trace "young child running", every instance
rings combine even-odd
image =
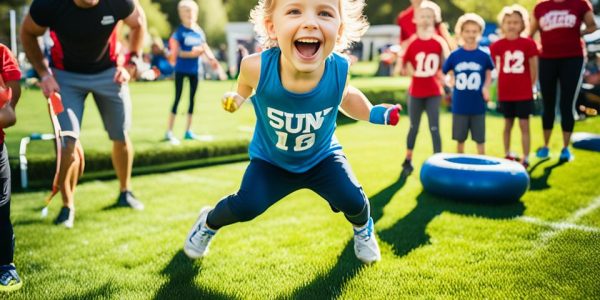
[[[242,62],[237,91],[224,94],[223,107],[233,113],[255,91],[251,99],[257,119],[255,133],[249,148],[250,162],[243,177],[240,189],[235,193],[225,197],[213,208],[203,208],[185,240],[184,251],[190,258],[200,258],[206,254],[211,240],[220,228],[234,223],[252,220],[288,194],[303,188],[311,189],[327,200],[333,209],[342,211],[354,229],[354,248],[357,258],[365,263],[372,263],[381,259],[368,200],[350,167],[334,134],[336,118],[339,108],[354,119],[367,120],[373,123],[395,125],[399,118],[400,106],[382,105],[372,106],[362,93],[347,84],[349,62],[334,51],[345,49],[350,42],[356,42],[369,26],[362,13],[365,0],[260,0],[250,16],[265,49],[263,53],[247,56]]]
[[[505,124],[503,134],[504,149],[506,154],[506,158],[512,160],[518,160],[517,156],[511,152],[511,133],[515,118],[519,118],[523,156],[521,162],[526,168],[529,166],[530,136],[529,118],[533,110],[533,88],[537,79],[537,62],[538,51],[536,43],[530,38],[523,36],[529,18],[527,10],[522,6],[515,4],[503,8],[498,17],[498,21],[503,35],[501,39],[492,44],[490,48],[492,56],[498,68],[498,94],[500,109],[505,117]]]
[[[450,75],[453,87],[452,108],[453,117],[452,136],[457,142],[457,153],[464,153],[464,144],[470,131],[472,140],[476,141],[478,154],[485,154],[485,105],[489,98],[489,87],[491,83],[491,71],[494,67],[490,54],[478,46],[485,24],[484,20],[475,13],[467,13],[459,18],[456,25],[455,32],[458,37],[461,47],[451,53],[443,67],[443,72]]]
[[[16,60],[8,48],[0,43],[0,292],[18,290],[22,285],[22,281],[18,275],[13,261],[14,251],[14,234],[12,224],[10,220],[11,180],[7,148],[4,143],[4,133],[3,129],[14,125],[16,121],[16,117],[14,109],[20,96],[20,88],[19,81],[21,77],[21,73]]]
[[[175,99],[169,115],[167,131],[165,135],[165,139],[175,146],[181,142],[174,136],[172,132],[179,102],[182,95],[183,85],[183,81],[187,77],[190,83],[189,100],[186,128],[184,139],[189,140],[199,139],[191,129],[194,108],[195,96],[199,80],[199,73],[200,57],[207,57],[212,68],[220,71],[220,65],[207,43],[205,35],[203,31],[197,23],[198,10],[198,6],[196,2],[192,0],[181,0],[178,4],[178,11],[181,24],[173,34],[169,41],[171,50],[171,55],[175,57]]]
[[[443,91],[441,82],[438,77],[442,62],[448,55],[449,51],[446,42],[439,36],[435,34],[435,24],[441,23],[441,11],[438,5],[430,1],[422,1],[419,7],[415,12],[415,20],[417,27],[417,33],[412,37],[404,54],[405,68],[405,73],[412,76],[412,81],[409,88],[408,111],[410,122],[410,127],[407,139],[407,148],[406,157],[403,163],[403,173],[410,174],[413,170],[412,157],[423,111],[427,113],[430,131],[432,138],[434,153],[441,152],[441,141],[439,129],[439,108]]]

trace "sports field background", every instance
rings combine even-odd
[[[348,299],[447,298],[594,298],[600,295],[600,234],[600,155],[596,152],[574,150],[575,161],[559,165],[557,158],[560,147],[558,129],[550,146],[554,158],[544,161],[532,160],[530,189],[519,202],[505,205],[487,205],[460,203],[433,196],[423,191],[418,176],[420,164],[431,154],[431,141],[424,116],[415,151],[416,171],[408,178],[400,177],[408,120],[403,117],[398,127],[377,126],[362,122],[351,122],[338,127],[337,135],[357,176],[370,200],[383,260],[372,266],[364,266],[353,256],[351,227],[341,214],[334,214],[325,201],[310,191],[299,191],[285,198],[255,220],[226,227],[217,234],[208,256],[201,261],[190,261],[182,252],[183,241],[201,206],[214,204],[222,197],[237,190],[247,162],[133,177],[134,192],[147,206],[142,212],[113,207],[118,185],[115,180],[85,182],[77,189],[75,229],[70,230],[52,225],[52,218],[58,213],[60,200],[52,204],[48,220],[39,218],[46,190],[12,194],[12,218],[17,237],[15,262],[24,281],[23,289],[0,297],[8,299],[74,299],[85,298],[148,299],[185,298],[204,299],[341,298]],[[137,147],[173,147],[161,142],[171,97],[172,81],[155,85],[133,83],[134,126],[131,132]],[[232,83],[206,83],[200,88],[196,132],[214,134],[217,140],[223,136],[249,138],[251,134],[238,128],[253,125],[253,113],[250,106],[235,114],[220,112],[219,97]],[[92,105],[88,105],[83,130],[84,145],[109,145],[103,131],[92,129],[99,118]],[[502,156],[502,117],[488,116],[487,121],[488,154]],[[29,125],[47,122],[43,104],[37,114],[18,107],[19,124],[13,131],[20,132]],[[455,152],[455,143],[450,141],[451,115],[444,112],[440,118],[444,152]],[[594,118],[576,123],[576,131],[600,132],[600,118]],[[536,116],[532,121],[533,149],[541,144],[541,120]],[[38,91],[26,91],[22,101],[43,101]],[[513,142],[517,151],[520,136],[515,128]],[[152,118],[141,115],[141,111],[156,111]],[[468,142],[467,152],[475,153],[473,142]],[[155,98],[164,99],[159,107]],[[135,141],[136,134],[145,137]]]

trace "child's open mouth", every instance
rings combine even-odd
[[[317,39],[313,38],[300,38],[294,42],[294,44],[298,52],[300,57],[304,59],[309,59],[314,57],[317,53],[320,48],[321,43],[322,42]]]

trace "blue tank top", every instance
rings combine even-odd
[[[190,28],[180,25],[174,33],[173,32],[172,38],[176,40],[179,44],[180,50],[185,51],[191,51],[193,47],[203,45],[206,41],[205,35],[201,28],[194,29]],[[177,56],[176,61],[175,68],[174,68],[176,72],[181,73],[195,75],[199,74],[199,62],[201,61],[199,57],[191,58],[185,58]]]
[[[280,78],[279,61],[281,53],[279,48],[272,48],[261,53],[261,69],[259,82],[255,94],[251,98],[257,118],[254,135],[249,147],[249,154],[251,159],[257,158],[268,162],[291,172],[298,173],[305,172],[336,151],[342,148],[334,135],[338,110],[342,97],[347,77],[349,65],[347,60],[335,52],[326,59],[324,72],[320,81],[314,89],[305,93],[296,93],[286,90],[282,85]]]

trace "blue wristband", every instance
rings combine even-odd
[[[387,108],[382,105],[375,105],[377,106],[373,106],[370,112],[369,122],[376,124],[385,125],[385,115]]]

